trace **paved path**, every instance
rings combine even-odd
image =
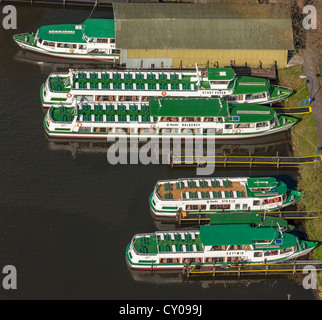
[[[308,36],[307,46],[305,50],[303,50],[304,66],[305,75],[313,78],[313,96],[312,111],[316,121],[317,130],[318,134],[319,146],[322,146],[322,90],[320,80],[317,76],[319,72],[316,63],[316,59],[315,54],[313,50],[312,45]],[[309,90],[311,90],[311,83],[309,86]]]

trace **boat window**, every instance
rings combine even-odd
[[[248,206],[247,203],[244,203],[242,207],[243,210],[247,210]]]
[[[211,251],[225,251],[228,247],[228,245],[224,246],[226,245],[220,245],[218,246],[212,246],[210,250]]]
[[[79,49],[81,50],[85,50],[86,49],[86,45],[79,45]]]
[[[280,250],[280,254],[284,254],[290,252],[292,252],[293,248],[294,247],[290,247],[288,248],[282,249]]]
[[[214,117],[205,117],[204,120],[204,122],[213,122],[214,121]]]
[[[185,122],[193,122],[195,118],[193,117],[183,117],[182,121]]]
[[[253,202],[253,206],[259,206],[260,205],[260,201],[258,200],[254,200]]]
[[[100,38],[98,38],[97,41],[97,43],[108,43],[108,39]]]
[[[254,257],[262,257],[263,253],[262,251],[258,252],[255,251],[254,253]]]
[[[210,129],[203,129],[203,134],[209,134],[222,133],[222,130],[223,129],[217,129],[214,128]],[[219,132],[220,130],[221,132]]]
[[[267,122],[261,122],[256,124],[256,128],[263,127],[267,126]]]
[[[40,38],[40,37],[38,37],[38,41],[41,45],[43,40]]]
[[[255,124],[253,123],[238,123],[240,124],[235,124],[235,129],[240,128],[254,128],[255,126]]]
[[[240,204],[235,204],[235,210],[240,210]]]
[[[230,204],[221,204],[219,205],[210,205],[210,209],[221,210],[229,210],[230,208]]]
[[[210,258],[205,258],[205,262],[215,263],[216,262],[224,262],[224,257],[208,257]]]
[[[270,251],[265,251],[265,254],[263,255],[267,256],[271,256],[278,255],[278,250],[274,250]]]
[[[263,93],[247,94],[246,95],[246,100],[258,99],[262,99],[266,97],[265,92],[261,92]]]
[[[191,258],[190,262],[193,263],[191,262],[199,263],[197,262],[202,263],[203,262],[203,258]]]
[[[110,43],[115,43],[115,39],[113,37],[111,40],[110,38]]]
[[[225,129],[233,129],[233,125],[231,124],[226,124],[225,127]]]
[[[230,82],[228,81],[210,81],[210,84],[215,85],[226,85]]]
[[[273,120],[270,120],[270,125],[273,125],[275,123],[275,119],[271,119]]]

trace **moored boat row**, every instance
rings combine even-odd
[[[201,226],[198,231],[194,230],[159,232],[135,235],[126,249],[126,261],[130,268],[141,270],[179,270],[188,265],[211,266],[223,264],[241,263],[245,264],[256,263],[275,263],[297,258],[307,254],[317,246],[316,242],[300,240],[294,235],[289,233],[284,233],[276,228],[254,227],[248,224],[210,225]]]
[[[67,72],[52,73],[40,87],[41,106],[49,108],[43,122],[44,128],[49,137],[70,138],[113,138],[118,137],[167,138],[190,138],[243,139],[269,135],[287,130],[298,122],[296,118],[278,114],[266,105],[284,100],[292,94],[292,89],[270,84],[268,79],[253,77],[237,76],[232,68],[209,68],[200,71],[196,64],[196,70],[83,70],[71,69]],[[260,211],[269,212],[294,204],[304,195],[300,192],[288,189],[285,183],[274,178],[207,177],[203,178],[185,178],[173,180],[160,180],[149,197],[149,207],[154,216],[175,220],[179,214],[184,218],[192,214],[209,215],[211,224],[200,226],[199,230],[169,231],[160,231],[135,235],[126,249],[126,262],[130,268],[142,270],[155,270],[182,269],[189,265],[209,266],[231,264],[276,263],[300,257],[309,253],[317,246],[316,242],[302,240],[288,232],[293,229],[285,220],[261,215]],[[14,40],[21,48],[57,57],[118,61],[121,53],[115,46],[114,20],[98,19],[87,19],[83,24],[45,26],[38,29],[36,33],[15,35]]]
[[[212,137],[218,139],[242,139],[268,135],[288,130],[293,125],[297,122],[297,119],[287,116],[279,115],[271,108],[257,105],[247,106],[243,105],[229,104],[224,99],[202,98],[193,99],[183,98],[154,98],[147,101],[130,102],[125,101],[93,103],[79,102],[74,101],[72,106],[57,105],[50,108],[44,120],[44,128],[50,137],[96,138],[119,137],[125,136],[130,137],[165,138],[207,138]]]
[[[143,97],[148,100],[151,97],[179,97],[200,98],[204,97],[208,98],[215,97],[225,98],[230,102],[240,104],[269,104],[283,100],[292,94],[292,89],[271,85],[268,79],[253,77],[246,77],[236,76],[233,69],[229,68],[208,68],[207,71],[199,71],[197,67],[195,71],[169,70],[135,70],[131,71],[111,70],[78,70],[70,69],[68,73],[51,73],[41,88],[41,99],[43,107],[49,107],[55,104],[59,101],[70,106],[75,98],[92,102],[121,101],[136,101]]]

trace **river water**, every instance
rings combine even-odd
[[[148,210],[148,196],[159,179],[196,176],[194,168],[172,168],[167,165],[109,165],[106,155],[107,145],[103,143],[49,141],[44,134],[42,123],[44,112],[40,105],[39,91],[41,83],[46,80],[48,73],[58,70],[67,70],[68,62],[59,61],[55,63],[47,58],[23,54],[12,40],[13,33],[32,32],[44,24],[81,23],[88,17],[92,8],[87,7],[83,9],[24,5],[17,5],[18,30],[5,30],[0,27],[0,80],[1,96],[0,109],[1,147],[0,170],[0,271],[6,264],[15,265],[18,275],[17,290],[6,291],[0,287],[0,297],[4,299],[287,299],[287,295],[291,293],[291,299],[315,299],[312,293],[293,280],[283,278],[249,279],[184,280],[180,275],[159,275],[129,272],[125,260],[125,249],[134,234],[155,231],[158,225],[151,217]],[[291,151],[289,135],[281,135],[272,139],[254,141],[250,144],[216,145],[217,152],[244,154],[252,153],[290,155]],[[216,168],[214,176],[273,176],[283,179],[292,187],[296,187],[297,170],[262,169]],[[101,9],[95,11],[92,17],[113,17],[112,9]]]

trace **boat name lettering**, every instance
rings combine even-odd
[[[207,95],[224,95],[228,93],[229,92],[223,91],[208,90],[204,90],[203,92],[202,90],[202,94]]]
[[[182,127],[200,127],[200,124],[190,123],[182,123]]]
[[[234,255],[232,256],[240,255],[244,255],[245,253],[245,251],[230,251],[225,253],[227,254],[225,255],[229,256]]]

